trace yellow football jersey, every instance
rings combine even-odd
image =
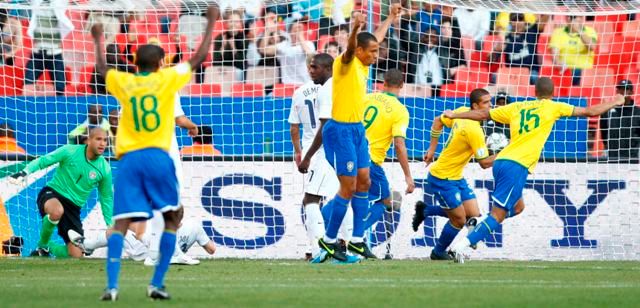
[[[486,145],[484,132],[480,122],[474,120],[460,119],[453,120],[442,116],[440,118],[444,125],[451,129],[447,142],[437,161],[431,165],[430,174],[440,179],[451,180],[459,180],[463,178],[463,170],[470,160],[472,156],[479,160],[489,156],[489,152]],[[467,107],[462,107],[453,111],[457,113],[471,110]]]
[[[369,75],[369,68],[362,63],[355,55],[349,64],[342,64],[342,54],[334,60],[333,69],[333,92],[332,97],[333,101],[332,112],[332,119],[339,122],[350,123],[355,123],[362,122],[364,113],[364,96],[366,95],[367,79]]]
[[[594,51],[589,51],[578,33],[569,33],[566,27],[564,27],[555,29],[551,37],[549,44],[550,48],[555,48],[559,50],[559,58],[571,68],[586,69],[592,68],[594,63],[595,53]],[[597,42],[597,34],[595,30],[588,26],[583,26],[583,32]]]
[[[367,140],[369,141],[369,150],[371,159],[374,163],[379,165],[383,163],[386,157],[386,154],[392,142],[394,137],[401,137],[406,138],[406,131],[409,124],[409,114],[407,108],[399,101],[395,95],[388,93],[373,93],[365,96],[365,110],[363,123],[365,127]]]
[[[496,159],[512,160],[526,167],[531,174],[536,166],[546,141],[552,130],[555,123],[559,118],[571,116],[574,110],[574,106],[568,104],[555,102],[547,99],[514,103],[491,110],[490,115],[491,119],[496,122],[510,125],[511,141],[508,146],[499,153]]]
[[[191,67],[187,62],[174,67],[165,68],[153,73],[133,74],[110,69],[106,75],[106,87],[109,93],[115,96],[121,106],[121,112],[116,139],[116,157],[120,157],[129,152],[147,148],[158,148],[168,151],[175,128],[174,111],[175,97],[179,90],[191,80]]]

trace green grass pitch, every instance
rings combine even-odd
[[[409,261],[370,261],[352,265],[321,264],[312,265],[296,260],[221,260],[207,260],[197,266],[172,266],[166,279],[167,288],[174,298],[162,306],[193,307],[321,307],[438,307],[442,306],[459,307],[524,307],[638,307],[640,303],[640,262],[549,262],[471,261],[465,264],[459,264],[413,260]],[[1,258],[0,263],[0,307],[79,307],[108,306],[98,301],[105,284],[104,260],[54,260]],[[153,269],[131,261],[123,261],[119,303],[108,305],[137,308],[154,305],[144,294]]]

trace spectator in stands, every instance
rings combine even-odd
[[[573,77],[573,85],[580,85],[581,74],[582,70],[592,68],[594,63],[595,51],[597,44],[597,32],[591,27],[584,25],[585,21],[585,16],[568,16],[568,25],[555,29],[550,39],[549,46],[553,55],[553,63],[562,73],[568,69],[572,71]]]
[[[436,28],[433,27],[426,30],[421,39],[423,46],[425,46],[421,52],[420,61],[418,65],[415,80],[415,84],[431,85],[433,92],[438,92],[439,87],[443,84],[443,75],[444,71],[440,59],[438,52],[439,52],[439,36]]]
[[[286,33],[281,32],[278,26],[277,17],[274,12],[266,12],[264,19],[264,32],[262,36],[258,37],[256,44],[257,49],[261,57],[257,64],[259,66],[281,66],[275,54],[266,54],[264,49],[273,47],[286,40]]]
[[[17,144],[15,137],[15,133],[13,128],[7,123],[2,123],[0,126],[0,154],[26,154],[25,150]]]
[[[334,26],[331,31],[331,41],[337,43],[341,50],[345,50],[347,49],[349,33],[349,26],[346,24],[338,26]]]
[[[506,33],[512,30],[512,15],[515,13],[504,12],[500,12],[496,17],[494,27],[494,31],[498,33]],[[524,20],[527,25],[531,25],[535,24],[537,20],[535,14],[529,13],[524,13]]]
[[[439,29],[442,19],[442,12],[437,5],[432,4],[428,3],[423,3],[422,10],[417,14],[416,19],[420,24],[419,28],[421,33],[423,34],[431,29],[435,29],[439,33]],[[421,3],[417,1],[412,1],[412,3],[419,3]]]
[[[95,24],[100,23],[104,26],[105,41],[104,39],[105,45],[113,43],[116,37],[121,31],[121,20],[125,21],[128,15],[132,15],[135,5],[130,1],[97,0],[92,0],[89,4],[93,6],[103,8],[103,10],[93,10],[89,12],[85,26],[85,31],[90,32],[91,27]]]
[[[315,48],[314,44],[306,40],[303,26],[301,22],[296,21],[288,25],[288,38],[278,44],[269,46],[262,46],[263,55],[276,55],[280,63],[281,79],[282,83],[287,84],[303,84],[310,80],[306,64],[307,57],[315,53]]]
[[[239,11],[227,11],[224,15],[224,19],[226,27],[226,31],[217,36],[214,40],[213,65],[220,66],[233,66],[240,70],[240,75],[246,69],[246,44],[243,17]],[[244,80],[242,74],[239,79],[237,80]]]
[[[385,39],[388,47],[388,59],[397,65],[394,67],[389,67],[389,69],[398,69],[406,73],[406,69],[408,60],[408,52],[409,34],[408,30],[404,28],[400,18],[393,20]]]
[[[500,63],[498,62],[504,52],[505,64],[508,67],[523,67],[530,69],[530,84],[534,84],[539,75],[540,67],[540,61],[536,49],[537,49],[538,39],[549,19],[549,15],[541,15],[538,23],[528,24],[526,20],[526,15],[521,13],[512,13],[510,17],[511,26],[510,31],[504,32],[506,36],[503,41],[496,43],[493,48],[494,63]]]
[[[322,16],[319,21],[319,34],[320,36],[329,34],[330,27],[344,24],[348,24],[350,18],[355,6],[355,0],[323,0],[323,11]]]
[[[601,134],[607,153],[609,160],[620,161],[626,161],[630,159],[638,159],[640,147],[640,107],[636,106],[633,97],[634,96],[633,85],[629,80],[621,80],[616,86],[616,93],[625,96],[625,104],[617,107],[602,115],[600,119],[600,126]]]
[[[334,58],[334,59],[338,57],[343,51],[337,42],[333,42],[333,41],[325,44],[323,52],[328,54]]]
[[[453,16],[459,21],[461,35],[474,38],[476,50],[481,50],[484,37],[490,32],[491,15],[488,10],[478,8],[474,9],[460,8],[456,8],[453,13]]]
[[[440,58],[440,63],[444,70],[443,77],[444,78],[443,83],[449,83],[453,82],[457,70],[466,66],[466,62],[461,44],[461,35],[456,18],[452,18],[444,17],[440,29],[440,39],[438,51],[438,54]]]
[[[400,64],[394,60],[389,58],[389,54],[388,41],[384,39],[379,45],[379,53],[377,61],[373,69],[373,78],[374,82],[379,83],[384,83],[384,76],[387,71],[391,69],[397,68]]]
[[[98,104],[93,104],[88,107],[88,111],[87,118],[84,122],[80,124],[75,128],[68,134],[68,139],[70,144],[83,144],[86,139],[87,139],[88,135],[89,128],[97,126],[108,132],[110,131],[110,125],[108,120],[104,118],[102,106]]]
[[[64,95],[66,81],[64,60],[62,53],[62,39],[75,28],[73,24],[66,15],[66,9],[69,1],[64,0],[34,0],[32,4],[36,9],[32,10],[32,14],[28,30],[29,36],[33,38],[33,45],[32,54],[26,66],[25,77],[25,85],[34,84],[41,75],[45,69],[49,71],[49,74],[55,85],[56,94],[60,96]]]
[[[193,144],[190,146],[186,146],[182,148],[180,152],[182,156],[212,156],[221,155],[221,152],[213,147],[213,131],[211,127],[202,125],[198,127],[198,135],[192,138]]]
[[[246,15],[249,18],[255,18],[260,14],[264,4],[264,0],[221,0],[217,1],[221,12],[226,12],[233,11],[241,14],[239,15],[243,17]]]
[[[106,48],[106,62],[108,67],[124,72],[135,73],[136,70],[134,66],[129,64],[126,58],[121,54],[117,45],[115,44],[109,44]],[[91,79],[89,83],[89,89],[92,93],[106,95],[107,93],[104,77],[96,73],[94,68],[92,74]]]
[[[9,16],[7,9],[0,9],[0,65],[13,65],[15,56],[23,47],[23,39],[22,26],[19,20],[13,17]]]

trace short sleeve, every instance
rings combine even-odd
[[[319,119],[330,119],[332,111],[332,83],[333,82],[329,81],[319,89],[318,97],[319,111]]]
[[[509,124],[514,115],[515,112],[520,109],[520,103],[513,103],[508,105],[493,109],[490,110],[490,117],[493,121],[504,124]]]
[[[484,134],[481,127],[478,126],[468,130],[466,135],[468,139],[468,142],[473,152],[475,159],[479,160],[487,158],[489,156],[489,152],[486,145],[485,138]]]
[[[300,116],[298,112],[298,106],[297,102],[299,99],[299,91],[296,90],[293,95],[292,100],[292,102],[288,119],[288,123],[293,124],[300,124],[301,122]]]
[[[409,123],[409,114],[405,107],[399,114],[392,125],[392,133],[393,137],[401,137],[406,138],[406,133]]]
[[[177,118],[185,115],[185,113],[181,105],[181,103],[180,96],[176,94],[175,96],[174,113],[174,117]]]
[[[451,128],[453,125],[454,120],[450,118],[444,117],[444,113],[443,115],[440,115],[440,119],[443,124],[444,125],[449,128]]]
[[[196,241],[200,246],[204,246],[211,241],[209,237],[206,233],[202,227],[197,227],[196,229],[197,234],[196,237]]]
[[[569,117],[573,115],[574,110],[575,106],[568,104],[564,103],[554,102],[554,108],[556,112],[556,115],[558,118],[563,117]]]

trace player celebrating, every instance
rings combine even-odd
[[[443,118],[454,119],[466,119],[481,121],[490,119],[496,122],[510,125],[511,143],[498,154],[493,165],[493,174],[495,182],[495,189],[492,195],[492,200],[497,204],[491,210],[490,215],[452,249],[456,262],[464,263],[466,248],[484,239],[506,218],[512,216],[516,204],[520,202],[523,209],[522,193],[525,186],[528,174],[533,172],[538,161],[545,143],[556,121],[562,117],[587,117],[598,116],[617,106],[624,104],[624,97],[619,95],[612,101],[584,108],[552,101],[554,86],[550,78],[542,77],[535,83],[536,100],[516,103],[494,109],[479,109],[461,113],[455,113],[451,111],[445,111]]]
[[[87,201],[92,190],[97,187],[104,220],[107,226],[111,226],[112,222],[113,194],[111,168],[106,159],[102,156],[107,146],[108,140],[107,132],[98,127],[89,129],[89,137],[84,145],[64,145],[53,152],[39,158],[28,164],[25,169],[11,176],[12,182],[16,183],[23,182],[29,174],[56,164],[58,167],[53,178],[39,193],[37,199],[38,209],[42,217],[42,226],[37,248],[31,255],[36,256],[48,256],[52,254],[57,257],[69,257],[80,258],[83,254],[82,250],[72,244],[69,234],[72,230],[81,235],[84,233],[80,216],[80,210]],[[51,236],[57,225],[59,236],[64,240],[66,247],[50,243]]]
[[[294,92],[291,110],[288,120],[290,124],[290,132],[295,154],[296,164],[300,164],[303,153],[309,150],[319,128],[331,117],[331,97],[320,98],[319,89],[331,79],[332,73],[333,58],[327,54],[323,53],[313,56],[309,64],[309,73],[312,80],[299,88]],[[323,218],[320,209],[320,203],[323,199],[335,194],[339,187],[338,181],[334,171],[324,156],[324,150],[320,147],[312,157],[310,164],[309,173],[305,174],[305,182],[303,204],[306,216],[305,222],[307,233],[311,243],[311,247],[317,248],[317,242],[325,232]],[[302,143],[300,141],[300,129],[301,123],[303,128]],[[317,255],[318,251],[312,251],[312,255]],[[332,92],[328,91],[329,97]]]
[[[101,299],[115,301],[118,295],[118,281],[124,234],[133,220],[147,219],[151,218],[153,209],[162,211],[165,224],[165,232],[161,235],[159,260],[146,295],[154,299],[169,299],[170,295],[164,289],[164,278],[176,245],[176,237],[175,233],[179,223],[176,211],[179,207],[175,166],[168,153],[175,125],[174,118],[175,97],[178,91],[190,81],[193,67],[199,67],[205,58],[211,42],[213,26],[219,15],[217,6],[210,6],[207,12],[207,23],[201,44],[194,55],[189,61],[173,67],[160,69],[165,52],[159,47],[152,45],[141,45],[137,51],[136,56],[137,75],[107,69],[102,48],[101,38],[103,34],[102,25],[94,25],[91,30],[95,45],[96,63],[96,72],[105,77],[107,91],[116,97],[122,107],[116,144],[116,155],[120,162],[120,172],[115,184],[115,194],[114,213],[115,223],[114,230],[108,240],[108,245],[106,270],[108,279],[107,288]]]
[[[354,219],[353,234],[349,246],[356,247],[355,251],[360,252],[364,256],[372,254],[362,240],[364,235],[365,217],[368,211],[368,191],[370,186],[369,171],[370,160],[364,127],[362,123],[364,112],[364,100],[369,72],[369,66],[376,62],[378,54],[378,42],[383,40],[392,21],[399,17],[402,10],[401,4],[396,3],[391,6],[389,17],[385,21],[376,31],[376,35],[366,32],[359,32],[366,21],[361,13],[354,13],[354,25],[349,37],[347,50],[334,61],[333,70],[332,118],[323,126],[322,139],[326,157],[336,171],[340,182],[340,189],[334,198],[327,205],[332,209],[324,237],[318,241],[320,248],[339,261],[347,261],[346,253],[341,250],[336,240],[337,234],[346,213],[350,202],[352,206]],[[306,173],[313,153],[310,149],[299,166],[300,172]]]
[[[471,120],[452,120],[442,115],[434,119],[431,130],[431,142],[424,159],[427,166],[433,161],[439,138],[444,126],[452,129],[449,138],[438,160],[431,166],[425,188],[425,192],[435,196],[439,205],[436,209],[429,209],[427,216],[436,215],[448,217],[449,220],[443,229],[430,256],[431,260],[451,260],[452,258],[446,250],[469,218],[474,217],[479,217],[480,213],[475,194],[463,177],[463,170],[473,156],[483,169],[491,167],[495,158],[494,154],[490,157],[485,141],[485,136],[480,122]],[[491,106],[491,95],[486,89],[476,89],[470,92],[470,107],[457,108],[455,112],[465,112],[471,110],[489,110]],[[414,231],[424,219],[423,207],[417,204],[413,223]]]
[[[413,193],[415,186],[410,170],[407,151],[405,143],[406,133],[409,122],[409,114],[407,109],[397,98],[404,84],[404,77],[402,71],[395,69],[385,72],[383,93],[373,93],[365,96],[364,127],[366,131],[366,136],[369,143],[371,160],[370,175],[371,185],[369,191],[369,200],[373,205],[370,210],[370,214],[365,225],[365,230],[381,218],[386,208],[391,208],[391,193],[390,186],[382,166],[392,141],[395,146],[395,151],[404,174],[407,186],[406,193]],[[350,243],[348,249],[353,252],[363,255],[367,258],[377,258],[374,254]],[[353,241],[362,239],[352,239]]]

